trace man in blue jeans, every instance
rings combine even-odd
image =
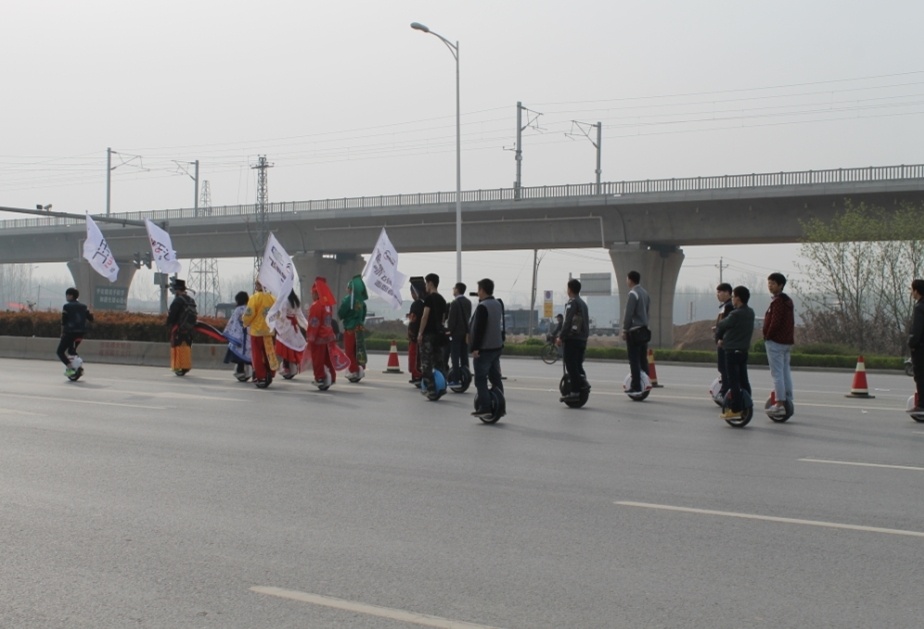
[[[477,392],[476,409],[471,415],[481,418],[491,418],[493,414],[488,386],[489,380],[493,388],[503,393],[503,386],[499,363],[503,348],[503,306],[493,297],[494,283],[491,279],[486,278],[477,282],[479,303],[473,314],[470,330],[470,349],[473,359],[474,381]]]
[[[793,388],[790,365],[791,351],[794,341],[794,307],[792,299],[783,292],[787,279],[780,273],[773,273],[768,276],[768,289],[772,296],[769,308],[765,314],[763,325],[763,334],[769,366],[774,385],[776,404],[767,411],[777,417],[783,417],[792,412],[793,404]]]

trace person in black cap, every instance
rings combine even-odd
[[[417,386],[421,379],[421,372],[418,359],[418,336],[424,308],[424,298],[426,294],[426,283],[424,277],[420,276],[410,277],[411,295],[413,300],[408,315],[408,369],[411,375],[409,382]]]
[[[171,358],[171,368],[176,375],[182,376],[192,369],[192,358],[191,349],[193,332],[197,321],[197,310],[196,303],[192,297],[188,295],[185,280],[175,279],[170,284],[170,290],[175,296],[168,310],[166,324],[170,330]]]

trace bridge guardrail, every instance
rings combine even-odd
[[[924,179],[924,164],[888,166],[696,177],[623,181],[615,182],[553,185],[520,188],[519,199],[556,199],[580,196],[608,195],[613,196],[659,193],[762,188],[790,186],[911,180]],[[266,208],[267,214],[276,214],[349,209],[368,209],[404,206],[418,206],[455,203],[455,191],[402,194],[301,201],[269,203]],[[156,221],[213,216],[254,216],[260,208],[255,204],[201,208],[185,208],[111,214],[112,217],[133,220],[148,218]],[[6,229],[83,224],[82,220],[56,217],[41,217],[25,219],[0,220],[0,229]],[[461,191],[462,203],[513,200],[517,199],[514,188]]]

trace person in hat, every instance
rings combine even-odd
[[[415,276],[410,278],[411,295],[413,300],[408,315],[408,369],[411,375],[409,382],[415,386],[419,384],[422,376],[418,358],[418,344],[417,340],[420,329],[420,325],[424,309],[424,298],[426,294],[426,283],[423,276]]]
[[[170,331],[171,359],[171,368],[176,375],[183,376],[192,369],[192,359],[191,348],[197,316],[196,301],[188,294],[185,281],[180,279],[174,279],[168,288],[175,296],[169,307],[166,323]]]
[[[368,294],[361,275],[355,275],[347,284],[347,294],[343,299],[339,307],[337,314],[343,325],[344,350],[350,361],[347,377],[350,382],[357,382],[363,378],[367,361],[364,324],[367,314],[366,302]]]
[[[242,317],[242,322],[249,330],[254,383],[259,388],[265,388],[269,386],[279,366],[273,341],[273,333],[266,320],[267,313],[276,301],[273,296],[265,291],[260,281],[255,281],[255,289],[248,301],[247,306]]]
[[[336,335],[332,326],[333,310],[336,300],[324,277],[318,276],[311,288],[313,302],[309,309],[308,317],[307,338],[311,353],[311,357],[315,383],[321,391],[326,390],[336,382],[336,371],[333,359],[333,352],[340,349],[336,344]]]

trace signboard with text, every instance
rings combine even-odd
[[[96,286],[94,292],[92,305],[93,309],[100,310],[114,310],[125,311],[127,307],[128,288],[124,287],[110,286]]]

